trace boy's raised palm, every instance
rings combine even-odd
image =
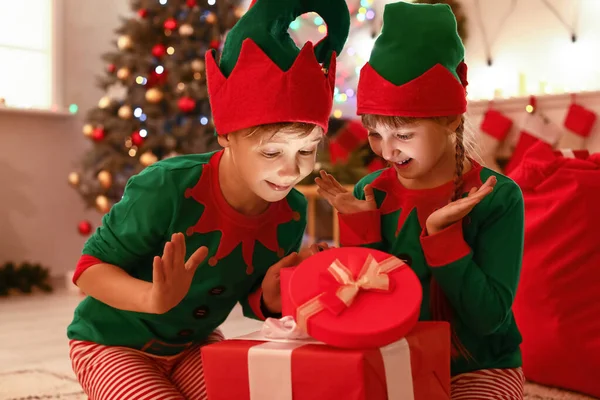
[[[491,176],[483,185],[478,188],[474,187],[469,191],[468,196],[449,203],[445,206],[433,212],[426,220],[426,228],[429,235],[435,234],[446,228],[465,217],[480,201],[492,192],[497,181],[495,177]]]
[[[320,171],[320,177],[314,179],[319,188],[317,192],[331,204],[339,213],[346,214],[351,214],[366,211],[375,210],[377,206],[372,188],[367,184],[364,189],[365,195],[365,200],[357,199],[352,193],[348,191],[331,175],[324,171]]]
[[[208,248],[203,246],[198,249],[185,262],[186,247],[184,237],[182,233],[172,234],[171,242],[166,242],[162,257],[154,256],[153,267],[153,281],[149,295],[149,312],[155,314],[164,314],[179,304],[184,298],[188,292],[196,270],[206,257],[208,253]]]

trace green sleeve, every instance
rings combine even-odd
[[[496,187],[487,204],[483,202],[472,211],[474,224],[476,214],[479,225],[471,247],[466,242],[463,236],[463,223],[459,222],[433,236],[421,236],[421,242],[426,260],[434,277],[439,284],[460,319],[477,334],[486,335],[495,332],[511,314],[513,302],[518,284],[522,261],[524,233],[524,204],[522,194],[519,187],[511,181]],[[486,208],[490,211],[475,213],[477,207]]]
[[[162,254],[162,245],[169,230],[176,207],[176,200],[177,192],[167,170],[157,167],[149,167],[139,174],[130,178],[126,186],[122,199],[112,207],[110,211],[103,217],[102,224],[86,243],[83,250],[83,254],[90,255],[103,261],[120,267],[126,270],[131,270],[139,262],[153,256]]]
[[[364,247],[382,250],[384,247],[381,231],[381,215],[378,209],[377,210],[348,214],[339,213],[338,218],[340,229],[340,245],[344,247],[355,246]],[[361,200],[365,199],[364,187],[371,182],[363,178],[355,186],[353,190],[354,197]]]

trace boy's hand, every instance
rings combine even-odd
[[[298,262],[300,262],[319,252],[329,249],[329,248],[328,244],[324,242],[319,242],[321,243],[316,243],[302,249],[300,251],[298,254]]]
[[[468,196],[455,201],[433,212],[426,220],[426,230],[429,235],[433,235],[439,232],[465,217],[479,202],[492,192],[497,180],[495,176],[490,176],[482,186],[478,188],[474,187],[469,191]]]
[[[298,253],[294,252],[283,258],[269,268],[262,282],[263,300],[264,304],[269,311],[274,314],[281,313],[282,308],[281,303],[280,280],[280,269],[294,266],[298,264]]]
[[[373,191],[370,185],[365,185],[365,200],[360,200],[354,197],[352,193],[348,191],[331,175],[324,171],[320,171],[320,178],[316,178],[315,182],[319,187],[317,191],[319,195],[326,199],[339,213],[345,214],[349,214],[373,210],[377,208]]]
[[[183,233],[172,234],[171,241],[166,243],[164,249],[163,257],[154,256],[153,267],[153,282],[148,295],[148,301],[149,313],[158,314],[164,314],[179,304],[184,298],[188,292],[196,270],[199,264],[203,262],[208,253],[208,247],[201,247],[192,254],[189,259],[185,262],[186,247]]]

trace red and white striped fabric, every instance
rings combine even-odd
[[[451,379],[451,399],[454,400],[523,400],[523,394],[525,377],[521,368],[514,369],[486,369],[458,375]]]
[[[70,355],[74,372],[89,400],[110,400],[119,399],[138,400],[157,399],[166,400],[207,399],[200,347],[205,345],[223,340],[224,338],[220,331],[215,331],[209,337],[206,342],[192,346],[179,354],[172,356],[156,356],[126,347],[106,346],[90,342],[74,340],[70,341]]]

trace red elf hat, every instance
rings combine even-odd
[[[369,62],[361,69],[357,93],[357,115],[368,114],[413,117],[431,117],[463,114],[466,110],[467,67],[464,61],[464,47],[457,30],[456,18],[447,4],[417,4],[398,2],[385,5],[382,32],[376,41]]]
[[[350,21],[349,13],[345,0],[254,0],[248,11],[228,33],[219,65],[215,60],[215,50],[209,50],[206,55],[207,85],[214,123],[218,134],[227,134],[242,129],[265,124],[284,122],[296,122],[313,123],[327,131],[332,104],[335,80],[336,55],[341,52],[348,36]],[[314,46],[308,41],[300,51],[287,32],[290,23],[303,14],[312,11],[317,12],[327,24],[328,35]]]

